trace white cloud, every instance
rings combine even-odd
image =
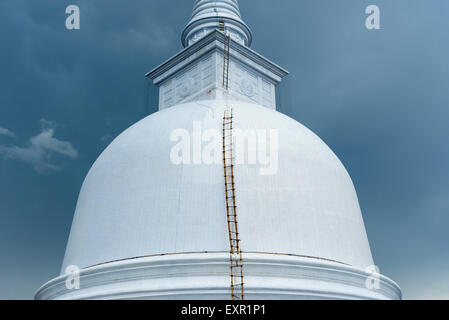
[[[1,127],[0,128],[0,135],[4,135],[10,137],[15,137],[15,134],[9,130],[5,128]]]
[[[30,138],[27,147],[11,146],[0,146],[0,155],[2,155],[4,159],[21,161],[32,165],[36,171],[40,173],[60,170],[60,166],[52,163],[52,157],[56,154],[71,158],[73,159],[78,157],[78,153],[71,143],[67,141],[60,140],[54,137],[55,130],[53,129],[54,124],[42,118],[41,123],[42,128],[39,134]]]

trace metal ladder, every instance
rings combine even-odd
[[[234,169],[233,133],[233,111],[226,108],[223,119],[223,148],[224,174],[226,201],[226,206],[228,231],[230,246],[230,254],[231,288],[232,300],[244,300],[244,288],[243,265],[242,252],[240,246],[240,241],[238,225],[237,207],[236,203]]]

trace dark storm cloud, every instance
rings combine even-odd
[[[406,298],[448,298],[449,291],[443,284],[449,280],[448,226],[449,188],[449,108],[449,44],[447,40],[449,2],[442,0],[399,0],[393,1],[337,0],[241,0],[240,4],[243,17],[254,32],[254,49],[290,71],[291,75],[281,88],[281,111],[310,127],[333,149],[346,166],[356,185],[374,257],[382,272],[400,283]],[[11,258],[2,262],[0,298],[30,298],[39,285],[58,274],[78,194],[83,178],[98,155],[112,138],[156,108],[145,96],[149,91],[142,75],[180,50],[180,34],[191,13],[193,1],[121,0],[36,1],[4,0],[0,2],[0,29],[2,72],[0,80],[0,146],[28,150],[34,148],[30,139],[45,131],[38,124],[43,117],[61,125],[55,132],[47,132],[46,138],[65,150],[56,164],[63,169],[43,177],[22,161],[0,161],[0,250]],[[81,28],[78,32],[65,30],[65,7],[75,3],[81,10]],[[365,7],[377,3],[381,10],[381,31],[368,31],[365,27]],[[47,152],[55,152],[46,144],[39,144]]]

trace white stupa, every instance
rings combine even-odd
[[[252,40],[251,31],[242,20],[237,0],[196,0],[193,15],[181,36],[185,49],[146,75],[159,87],[159,111],[130,127],[110,144],[93,165],[82,186],[60,276],[43,285],[36,294],[37,299],[336,299],[401,299],[400,288],[387,277],[371,272],[374,265],[356,193],[350,177],[339,159],[319,137],[298,122],[276,111],[276,85],[287,75],[286,71],[249,48]],[[232,121],[234,130],[258,129],[276,132],[278,137],[276,170],[274,174],[261,174],[262,164],[243,163],[233,166],[233,185],[226,185],[226,156],[218,163],[205,163],[195,158],[192,145],[192,162],[174,163],[171,156],[175,142],[171,139],[176,131],[183,130],[194,135],[195,130],[223,132],[224,121]],[[239,252],[229,255],[233,245],[229,221],[229,206],[227,194],[231,190],[235,202],[238,227]],[[79,267],[79,290],[66,286],[68,266]],[[233,279],[232,256],[237,262],[244,284]],[[224,119],[224,112],[232,109],[233,120]]]

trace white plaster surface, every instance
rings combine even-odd
[[[229,247],[226,220],[223,169],[222,165],[208,165],[204,164],[176,165],[170,161],[170,152],[175,143],[170,141],[171,132],[180,127],[192,131],[193,121],[201,121],[203,129],[214,128],[221,131],[224,101],[200,101],[177,106],[156,113],[135,124],[114,140],[93,165],[82,186],[64,261],[63,271],[67,265],[76,265],[83,268],[120,259],[159,254],[210,251],[227,251]],[[234,106],[235,128],[276,129],[279,133],[279,170],[274,176],[259,175],[260,165],[238,165],[235,171],[239,223],[243,250],[249,252],[284,253],[324,258],[363,268],[373,264],[369,246],[356,194],[350,177],[337,157],[315,134],[294,120],[278,112],[253,104],[235,101],[230,103]]]

